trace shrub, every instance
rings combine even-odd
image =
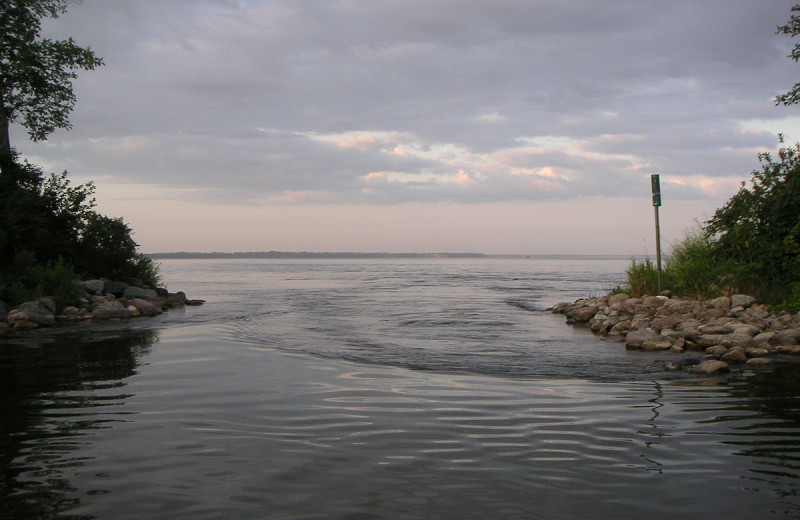
[[[34,300],[44,296],[53,297],[59,308],[75,303],[85,294],[85,290],[79,283],[79,278],[72,268],[62,260],[52,261],[44,265],[35,263],[33,255],[29,252],[22,252],[17,255],[13,264],[6,270],[0,282],[0,300],[13,303]]]

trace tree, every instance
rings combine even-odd
[[[778,300],[799,296],[800,280],[800,143],[790,147],[779,148],[777,161],[768,153],[760,153],[761,169],[753,171],[749,184],[743,182],[739,191],[721,208],[716,211],[713,217],[707,224],[707,230],[716,238],[714,249],[718,259],[732,261],[738,268],[734,275],[740,280],[741,289],[750,289],[761,294],[767,300]]]
[[[796,104],[800,102],[800,82],[794,85],[787,93],[776,96],[776,104],[791,105]],[[792,14],[787,24],[778,27],[777,34],[786,34],[792,37],[800,34],[800,15]],[[794,45],[792,52],[788,56],[796,62],[800,61],[800,43]],[[796,4],[791,9],[792,12],[800,12],[800,4]]]
[[[34,141],[43,140],[58,128],[70,128],[68,117],[74,106],[75,100],[72,84],[77,69],[91,70],[102,64],[102,59],[97,57],[89,48],[78,47],[72,38],[65,40],[53,40],[40,37],[42,17],[55,18],[66,12],[69,0],[1,0],[0,5],[0,173],[5,173],[15,165],[10,142],[9,129],[10,123],[21,123],[28,131],[29,137]]]

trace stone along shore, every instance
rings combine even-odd
[[[54,299],[46,297],[24,303],[11,310],[0,300],[0,333],[11,330],[27,330],[64,324],[154,316],[158,315],[171,308],[203,304],[205,300],[191,300],[182,292],[170,293],[164,288],[152,289],[117,281],[99,280],[88,280],[81,283],[86,292],[85,297],[74,305],[57,309]]]
[[[800,314],[770,313],[765,305],[757,303],[754,297],[740,294],[703,301],[681,298],[673,298],[667,295],[633,298],[626,294],[616,294],[597,298],[580,299],[572,303],[560,303],[551,308],[552,312],[564,314],[569,324],[584,324],[597,334],[620,338],[628,350],[666,351],[678,354],[693,350],[702,356],[683,357],[666,365],[665,370],[684,370],[707,375],[730,371],[732,365],[750,368],[788,360],[800,361]]]

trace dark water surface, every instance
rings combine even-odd
[[[659,369],[670,355],[626,353],[622,345],[568,326],[544,309],[554,303],[604,291],[620,278],[627,259],[445,259],[344,261],[164,260],[163,271],[170,288],[210,301],[205,306],[114,326],[53,331],[0,341],[0,518],[218,519],[426,519],[721,518],[756,519],[800,516],[800,376],[793,367],[714,380],[686,377],[670,379]]]

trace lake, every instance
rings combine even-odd
[[[622,279],[628,258],[520,258],[320,260],[163,260],[162,273],[168,287],[208,301],[204,306],[175,310],[155,318],[45,331],[0,340],[0,519],[429,519],[720,518],[757,519],[800,516],[800,375],[794,366],[709,379],[662,371],[672,354],[627,352],[623,344],[565,324],[564,317],[546,311],[555,303],[603,293]]]

